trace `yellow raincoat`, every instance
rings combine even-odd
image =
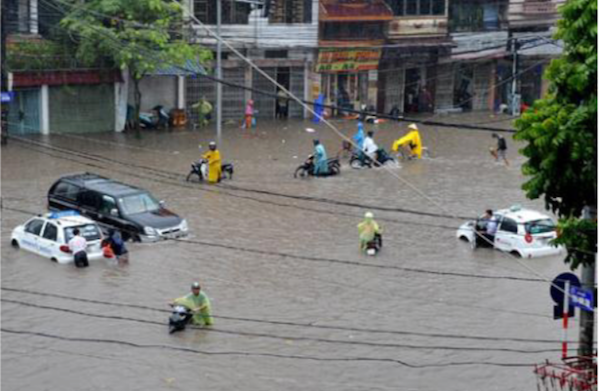
[[[359,237],[360,241],[360,247],[363,251],[366,247],[367,243],[371,242],[375,238],[375,234],[381,234],[381,230],[378,224],[374,220],[373,218],[365,218],[362,222],[358,224]]]
[[[210,151],[210,150],[201,156],[208,161],[209,168],[208,173],[208,183],[216,183],[220,181],[222,173],[222,162],[219,150]]]
[[[185,296],[175,299],[173,303],[176,305],[181,305],[191,310],[194,314],[192,318],[193,325],[205,325],[209,326],[213,324],[214,320],[211,314],[211,305],[208,296],[201,290],[198,296],[191,293]]]
[[[407,144],[412,144],[411,151],[416,156],[420,159],[422,156],[422,143],[420,135],[417,130],[411,130],[409,133],[394,142],[392,148],[393,152],[398,152],[399,148]]]

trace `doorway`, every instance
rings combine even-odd
[[[283,91],[278,88],[277,93],[278,97],[275,100],[275,117],[278,119],[287,119],[289,114],[289,101]],[[290,91],[290,67],[278,67],[276,77],[277,83],[283,86],[286,90]]]

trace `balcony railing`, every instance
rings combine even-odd
[[[541,14],[553,14],[557,13],[557,3],[549,1],[526,1],[523,3],[522,14],[534,14],[536,15]]]

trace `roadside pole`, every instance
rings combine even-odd
[[[222,5],[221,0],[216,0],[217,16],[217,24],[216,33],[218,37],[217,42],[217,51],[216,72],[216,76],[217,80],[222,80],[222,65],[221,61],[222,53],[221,32],[222,14]],[[216,109],[216,141],[219,148],[221,148],[222,106],[222,84],[219,82],[217,82],[216,89],[217,100]]]
[[[594,349],[594,312],[586,311],[581,311],[580,320],[579,350],[578,352],[580,356],[589,356],[593,355]],[[593,292],[595,288],[595,279],[597,254],[595,254],[593,262],[591,264],[582,266],[581,278],[582,288]],[[583,218],[591,220],[597,218],[597,211],[595,207],[584,207]]]
[[[563,306],[563,310],[562,325],[563,329],[562,336],[562,359],[566,359],[568,356],[568,351],[567,346],[568,342],[568,325],[569,311],[570,299],[569,301],[570,293],[569,295],[570,289],[570,281],[565,281],[564,287]]]

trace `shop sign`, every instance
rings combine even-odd
[[[333,49],[320,49],[319,54],[316,72],[351,72],[373,70],[377,70],[381,54],[381,49],[357,49],[353,50]]]

